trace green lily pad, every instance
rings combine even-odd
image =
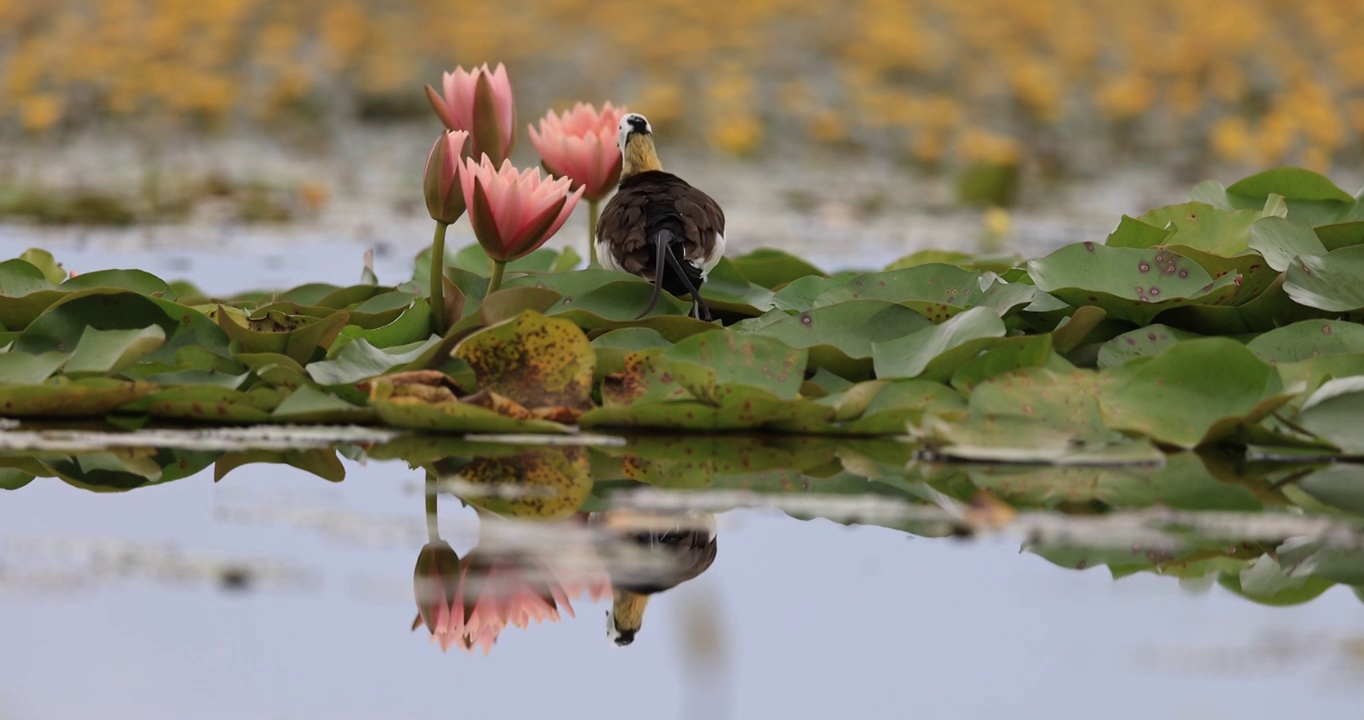
[[[931,380],[946,380],[963,363],[973,358],[981,351],[997,343],[1006,333],[1003,322],[993,309],[981,306],[969,309],[936,326],[927,328],[898,339],[881,343],[872,343],[873,359],[876,376],[881,379],[922,377]]]
[[[1103,368],[1117,367],[1137,358],[1157,355],[1183,341],[1199,337],[1199,335],[1160,324],[1154,324],[1124,333],[1108,341],[1098,351],[1098,367]]]
[[[1025,368],[1044,367],[1056,360],[1062,368],[1069,365],[1054,354],[1051,337],[1044,335],[1032,335],[1003,338],[963,365],[952,374],[950,384],[961,392],[969,392],[988,379]]]
[[[1247,343],[1247,347],[1264,361],[1274,363],[1292,363],[1320,355],[1338,353],[1364,352],[1364,325],[1338,320],[1308,320],[1275,329],[1255,337]]]
[[[824,368],[850,380],[869,379],[872,369],[872,343],[890,341],[929,327],[933,327],[933,323],[909,308],[891,302],[872,300],[856,300],[818,308],[795,315],[777,309],[760,317],[742,321],[732,326],[730,332],[775,338],[791,348],[808,348],[810,366]]]
[[[154,417],[212,423],[252,423],[265,422],[270,419],[270,411],[280,402],[281,394],[278,389],[262,386],[247,391],[204,385],[187,385],[161,389],[156,393],[129,404],[122,409],[132,412],[143,412]]]
[[[926,380],[900,380],[880,382],[878,391],[856,418],[847,423],[842,429],[851,434],[882,435],[905,434],[907,424],[917,424],[927,412],[946,417],[965,413],[967,402],[961,394],[944,384]]]
[[[429,303],[423,299],[413,299],[392,322],[368,329],[356,324],[347,325],[341,329],[339,341],[331,347],[328,354],[333,356],[343,346],[342,341],[347,342],[357,339],[364,339],[376,347],[389,347],[417,342],[425,339],[430,335],[431,321],[431,312]],[[354,313],[350,319],[354,322]]]
[[[928,264],[892,271],[860,275],[816,297],[811,306],[815,308],[842,303],[852,300],[881,300],[905,305],[934,322],[942,322],[967,309],[979,306],[991,308],[1001,317],[1013,309],[1031,303],[1036,295],[1036,289],[1026,284],[1004,282],[991,273],[981,273],[941,264]]]
[[[1301,256],[1287,268],[1284,290],[1299,304],[1334,312],[1352,311],[1364,309],[1364,283],[1359,282],[1364,276],[1364,244],[1334,250],[1320,256]]]
[[[335,424],[346,423],[367,423],[377,418],[377,413],[371,408],[350,403],[333,394],[305,385],[292,393],[274,408],[271,414],[271,419],[278,422]]]
[[[570,432],[572,428],[555,422],[534,419],[520,420],[472,404],[460,402],[427,403],[409,398],[386,399],[381,397],[371,401],[371,405],[382,421],[391,426],[419,430],[449,433],[541,433],[553,434]]]
[[[1326,251],[1331,251],[1350,246],[1364,244],[1364,221],[1356,219],[1349,222],[1315,226],[1314,231]],[[1363,205],[1356,203],[1356,214]]]
[[[59,284],[68,278],[68,272],[54,257],[50,252],[39,248],[30,248],[21,253],[18,259],[30,264],[39,270],[49,283],[54,285]]]
[[[129,291],[93,289],[70,293],[52,305],[28,326],[15,342],[14,350],[33,353],[73,351],[88,328],[104,331],[115,330],[140,330],[156,324],[164,333],[165,343],[145,357],[148,361],[174,363],[178,351],[190,347],[201,347],[220,357],[229,357],[227,336],[210,320],[195,310],[169,301],[140,295]]]
[[[707,401],[724,404],[727,397],[734,394],[732,385],[760,390],[777,399],[793,400],[798,394],[808,357],[807,350],[792,348],[777,340],[764,337],[744,336],[729,332],[713,331],[688,337],[663,353],[670,363],[685,363],[704,369],[704,373],[694,376],[684,374],[682,381],[695,396]],[[698,382],[688,382],[692,377],[701,378]]]
[[[1286,270],[1298,255],[1323,255],[1328,251],[1311,228],[1277,217],[1268,217],[1257,221],[1250,227],[1249,247],[1260,253],[1271,268],[1280,272]]]
[[[1187,448],[1221,440],[1231,435],[1240,425],[1256,423],[1290,398],[1292,394],[1281,394],[1282,384],[1278,373],[1243,345],[1227,338],[1206,338],[1181,342],[1116,378],[1099,400],[1105,418],[1113,429],[1143,435],[1161,443]]]
[[[269,311],[244,318],[245,323],[233,317],[234,313],[219,305],[217,314],[219,327],[240,347],[240,352],[255,353],[276,353],[285,355],[301,364],[307,363],[316,355],[323,355],[349,320],[347,311],[333,311],[325,317],[317,318],[304,315],[290,315],[278,310]]]
[[[159,391],[155,384],[102,377],[91,377],[75,379],[57,376],[38,384],[12,385],[0,384],[0,417],[91,417],[103,415],[135,400]]]
[[[143,329],[113,330],[100,330],[92,328],[83,333],[64,369],[64,374],[73,377],[116,374],[149,355],[165,343],[165,332],[160,326],[152,325]]]
[[[1235,285],[1236,277],[1231,273],[1215,280],[1196,262],[1172,250],[1163,248],[1113,248],[1088,242],[1065,246],[1042,259],[1028,262],[1029,274],[1039,288],[1074,306],[1091,305],[1101,307],[1112,316],[1144,325],[1161,312],[1177,306],[1216,301],[1229,305],[1234,298],[1220,292]]]
[[[407,364],[419,358],[433,346],[441,344],[441,338],[433,336],[424,341],[387,348],[377,348],[364,339],[357,340],[347,345],[334,359],[309,363],[306,367],[307,374],[315,382],[323,386],[335,386],[350,385],[400,369]]]
[[[835,412],[832,408],[806,400],[777,400],[759,396],[752,396],[721,406],[695,400],[641,402],[625,405],[612,405],[590,410],[580,418],[579,425],[585,428],[679,429],[711,432],[751,429],[779,429],[789,432],[818,433],[832,421]]]
[[[1226,188],[1226,196],[1233,206],[1243,208],[1259,208],[1273,193],[1284,197],[1288,212],[1288,219],[1311,226],[1321,225],[1335,222],[1349,215],[1355,204],[1355,199],[1322,175],[1305,169],[1285,167],[1268,170],[1243,179]]]
[[[802,312],[812,308],[817,297],[858,277],[860,273],[848,271],[827,277],[817,276],[808,276],[794,280],[776,292],[772,298],[773,309]]]
[[[34,354],[16,351],[0,353],[0,381],[6,384],[23,385],[41,383],[62,367],[70,357],[71,353],[53,352]]]
[[[525,311],[513,319],[487,328],[468,337],[455,348],[455,356],[467,362],[474,371],[480,390],[488,390],[509,398],[528,408],[561,407],[583,409],[591,405],[591,393],[596,364],[596,356],[589,341],[581,329],[570,321],[545,316],[533,311]]]
[[[1309,396],[1300,408],[1297,421],[1301,426],[1338,447],[1345,453],[1353,455],[1364,455],[1364,376],[1353,376],[1329,380]]]
[[[808,276],[827,277],[822,271],[803,260],[780,250],[763,248],[731,259],[734,268],[750,281],[771,290],[775,290],[793,281]]]

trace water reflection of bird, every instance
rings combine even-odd
[[[692,313],[699,319],[710,320],[710,312],[699,292],[709,273],[722,258],[725,246],[725,219],[723,211],[713,198],[674,175],[663,171],[655,147],[651,126],[644,116],[632,112],[623,117],[619,125],[618,140],[623,159],[619,189],[604,208],[598,224],[596,241],[599,260],[605,268],[638,275],[654,283],[654,291],[649,305],[641,315],[646,314],[657,304],[660,288],[675,295],[690,294],[693,300]]]
[[[608,636],[619,646],[631,644],[642,625],[644,611],[650,597],[699,576],[714,563],[717,551],[716,523],[713,514],[692,511],[674,512],[628,510],[622,509],[593,513],[590,518],[591,525],[598,534],[598,552],[606,566],[613,588],[613,607],[608,613]]]

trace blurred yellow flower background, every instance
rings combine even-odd
[[[422,85],[458,64],[507,62],[524,118],[538,116],[543,107],[609,99],[645,111],[656,125],[734,155],[771,151],[796,141],[838,147],[851,143],[923,162],[1013,162],[1026,149],[1065,157],[1073,137],[1103,137],[1122,147],[1246,165],[1301,164],[1323,171],[1359,151],[1364,130],[1364,6],[1360,0],[788,0],[406,0],[0,0],[0,129],[39,134],[96,122],[173,122],[206,129],[299,119],[425,112]]]

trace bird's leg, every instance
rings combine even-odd
[[[645,309],[636,319],[640,319],[647,315],[655,308],[660,296],[665,264],[665,254],[668,259],[672,259],[671,253],[667,253],[667,246],[674,236],[671,231],[665,229],[659,231],[656,236],[655,275],[653,282],[653,290],[650,301]]]
[[[670,252],[667,256],[667,260],[677,274],[682,283],[693,299],[693,315],[699,319],[707,322],[711,321],[712,317],[708,307],[702,298],[698,288],[690,281],[681,265],[680,261]]]

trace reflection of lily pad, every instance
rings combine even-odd
[[[586,448],[569,446],[550,446],[506,456],[490,457],[476,457],[452,471],[443,471],[439,463],[435,466],[444,480],[459,480],[461,485],[454,493],[471,504],[502,516],[523,519],[555,520],[566,518],[578,511],[591,492],[593,485],[589,455]]]

